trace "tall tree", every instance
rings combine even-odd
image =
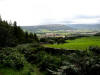
[[[30,33],[29,36],[32,40],[33,38],[33,33]]]
[[[9,25],[7,21],[1,19],[3,18],[0,17],[1,18],[0,23],[0,46],[4,47],[5,46],[13,46],[14,45],[14,41],[11,31],[12,30],[10,25]]]
[[[37,42],[39,42],[39,40],[35,32],[34,35],[34,40]]]
[[[0,15],[0,22],[2,22],[2,19]]]

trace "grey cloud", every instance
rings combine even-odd
[[[65,21],[61,21],[61,23],[67,23],[65,24],[73,23],[73,21],[71,20],[63,20]]]
[[[53,24],[57,21],[54,19],[46,19],[42,20],[41,24]]]
[[[61,20],[51,19],[45,19],[40,23],[43,24],[68,24],[73,23],[73,22],[72,18],[71,20],[65,19]]]
[[[43,24],[71,24],[78,23],[77,20],[82,19],[88,19],[93,20],[97,20],[97,23],[100,24],[100,15],[94,16],[83,15],[80,15],[76,16],[72,18],[68,19],[68,18],[60,20],[52,19],[45,19],[40,23]],[[84,23],[84,22],[83,21],[83,23]],[[90,23],[90,22],[89,21],[89,23]]]
[[[96,18],[100,18],[100,15],[93,16],[83,15],[80,15],[78,16],[75,17],[78,18],[82,19],[80,18],[84,19],[87,18],[85,19]]]

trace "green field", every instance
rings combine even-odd
[[[84,50],[88,49],[89,46],[99,46],[100,48],[100,36],[93,36],[91,37],[85,37],[73,40],[66,40],[67,43],[61,44],[46,44],[43,46],[47,47],[60,48],[65,49],[69,49],[80,50]]]

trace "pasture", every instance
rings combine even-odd
[[[90,47],[88,46],[99,46],[100,48],[100,36],[93,36],[89,37],[84,37],[73,40],[66,40],[66,43],[62,44],[46,44],[43,46],[47,47],[58,48],[67,49],[80,50],[86,50]]]

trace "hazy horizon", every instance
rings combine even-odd
[[[100,9],[99,11],[100,7],[100,0],[0,0],[0,15],[1,15],[3,19],[10,21],[10,19],[13,23],[13,21],[17,21],[18,25],[23,26],[29,25],[27,26],[34,25],[32,26],[37,25],[56,24],[100,24]]]

